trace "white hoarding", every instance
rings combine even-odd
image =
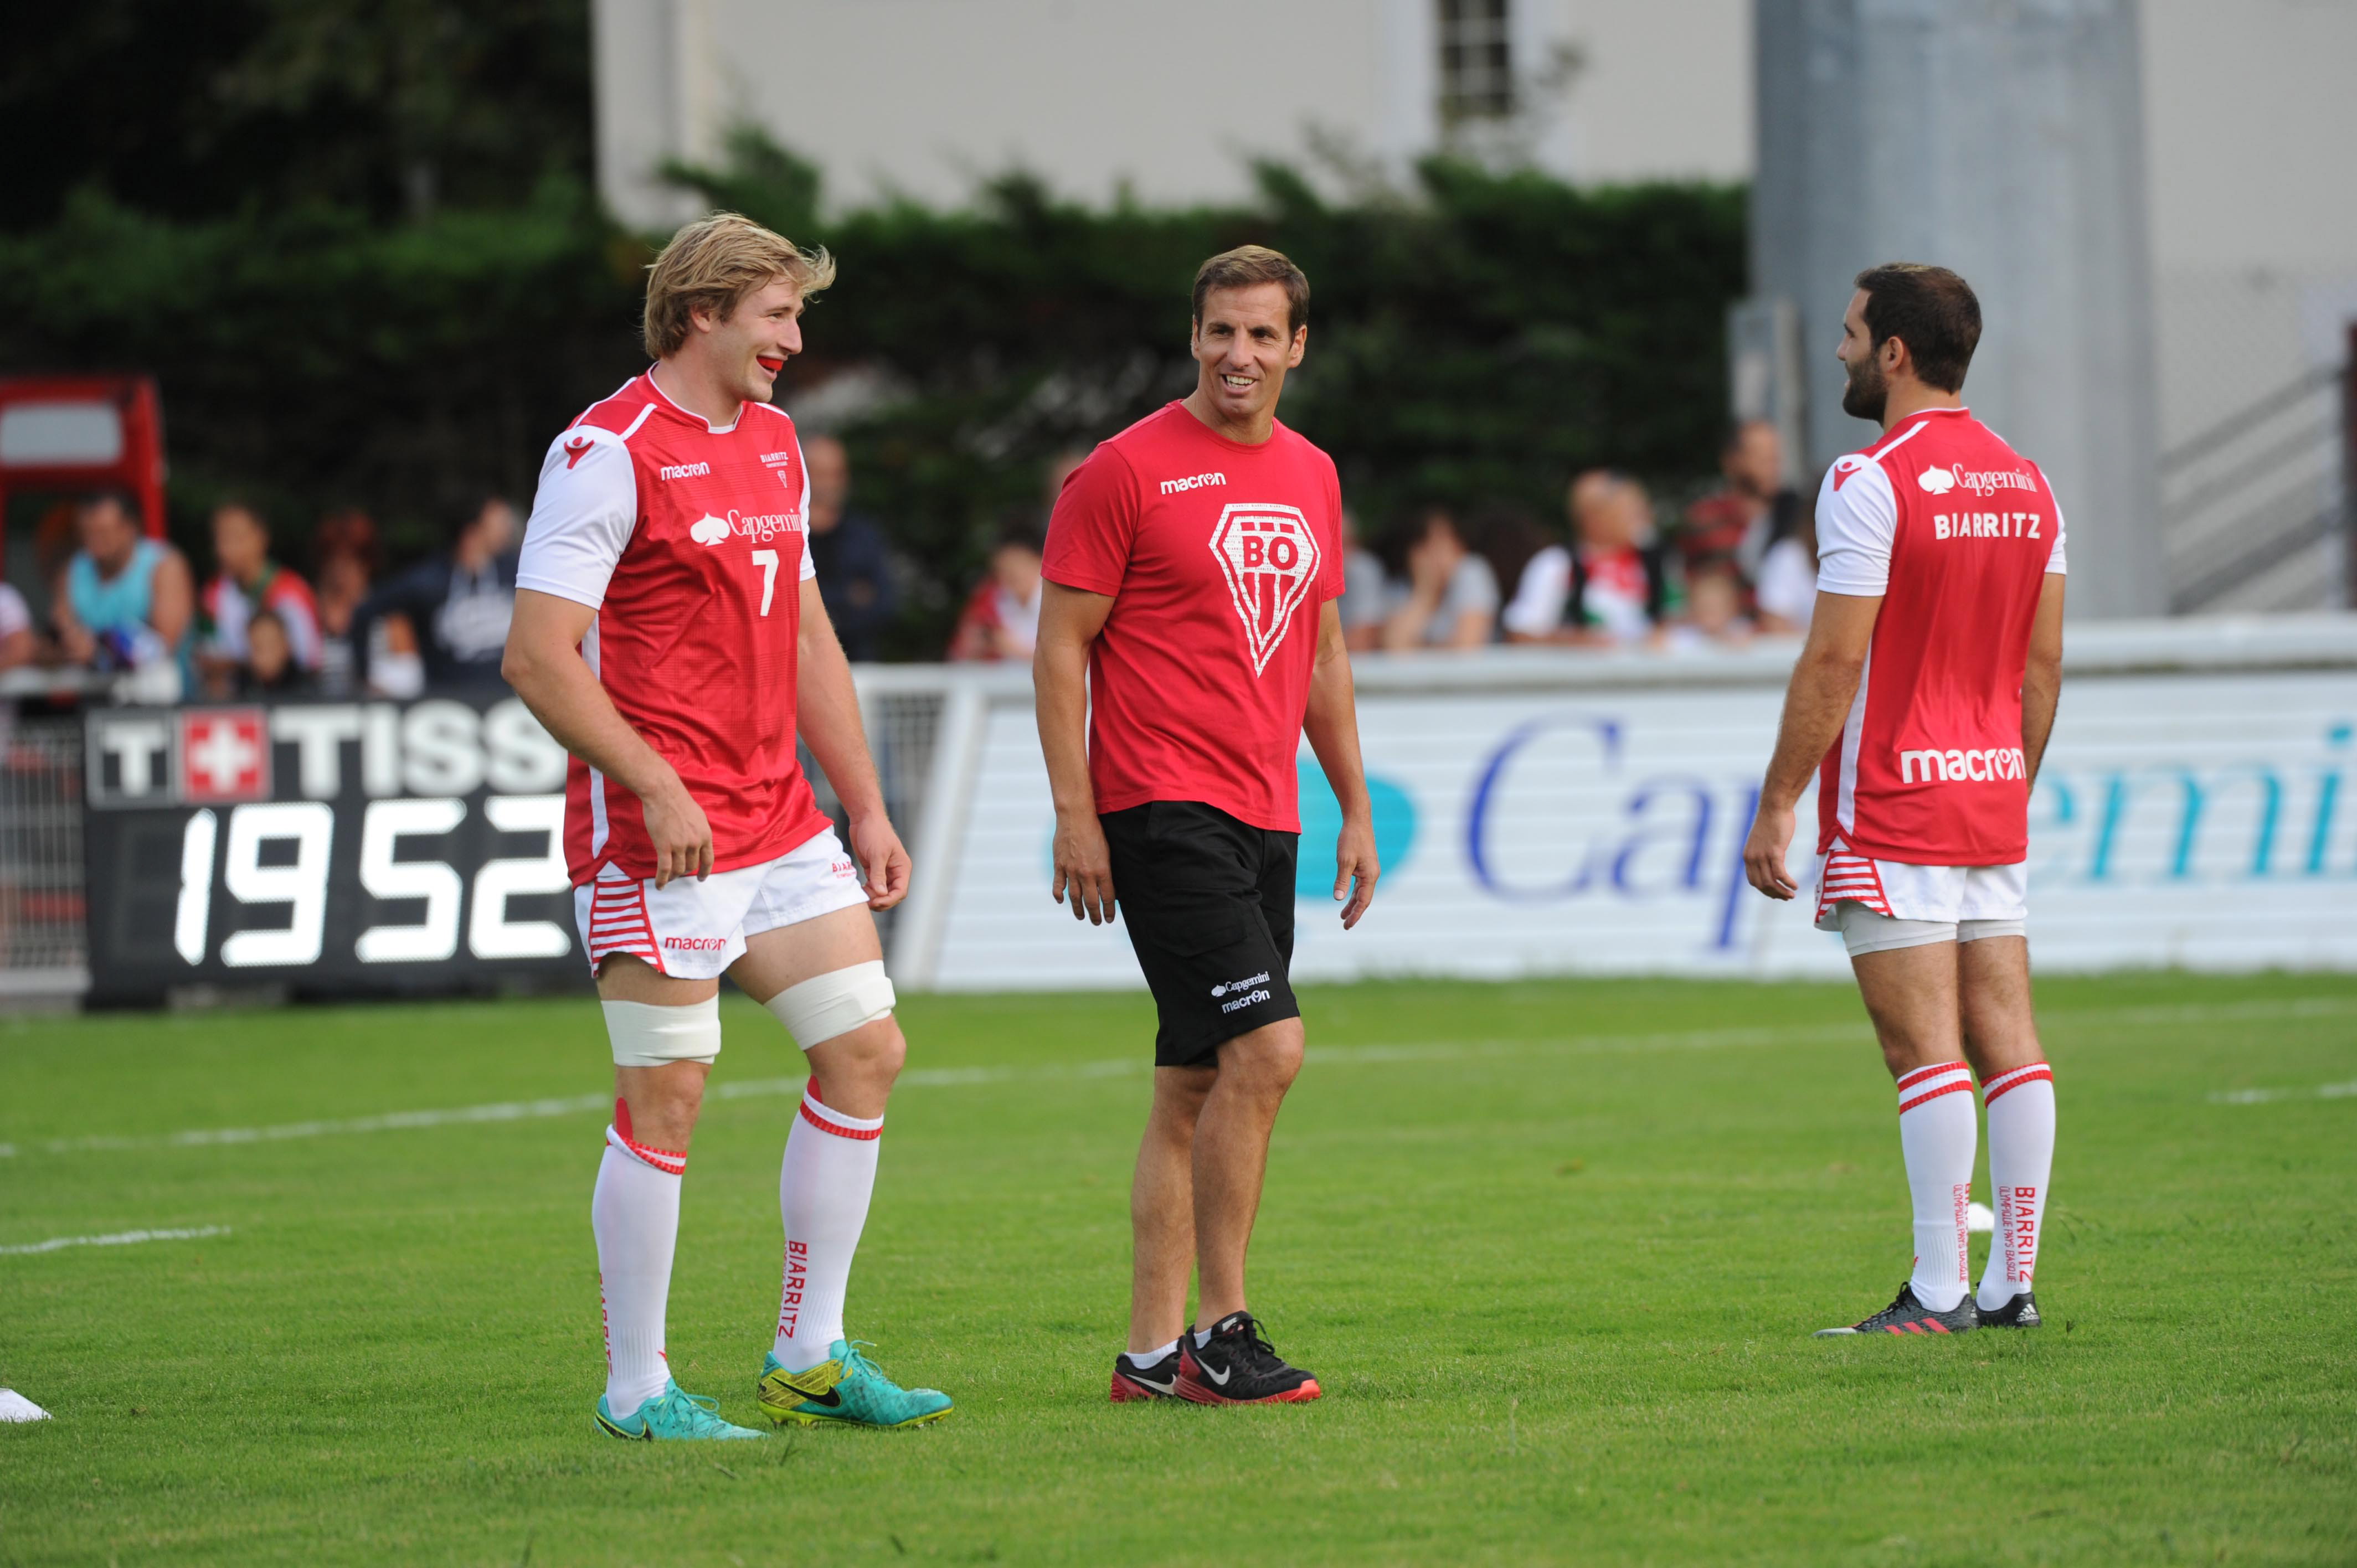
[[[1337,809],[1306,746],[1300,758],[1304,822],[1296,979],[1601,973],[1754,977],[1846,973],[1839,939],[1811,928],[1812,903],[1770,904],[1744,885],[1738,858],[1781,705],[1781,668],[1754,658],[1729,664],[1725,681],[1584,678],[1571,690],[1498,678],[1494,658],[1453,691],[1428,666],[1411,682],[1369,671],[1359,713],[1385,871],[1376,905],[1356,931],[1341,931],[1330,898]],[[2343,667],[2145,670],[2151,660],[2117,659],[2072,671],[2052,746],[2032,799],[2030,935],[2036,963],[2049,972],[2136,966],[2357,968],[2357,674]],[[1139,984],[1124,933],[1078,924],[1048,897],[1053,818],[1028,702],[1004,691],[976,716],[962,832],[935,841],[952,866],[924,940],[896,943],[895,964],[911,983],[965,990]],[[1814,800],[1803,801],[1793,869],[1813,874]]]

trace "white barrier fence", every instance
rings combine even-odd
[[[1745,886],[1738,861],[1794,648],[1764,643],[1738,651],[1685,658],[1525,651],[1359,662],[1360,716],[1385,871],[1376,906],[1356,931],[1342,933],[1329,901],[1339,812],[1305,745],[1297,979],[1641,972],[1749,978],[1845,973],[1839,939],[1812,929],[1810,897],[1773,906]],[[2036,962],[2047,971],[2174,965],[2212,970],[2357,967],[2357,616],[2096,625],[2072,630],[2061,719],[2031,804],[2031,938]],[[1124,932],[1078,924],[1048,897],[1053,815],[1034,729],[1028,671],[914,668],[860,671],[871,714],[920,709],[930,722],[923,788],[909,787],[919,879],[890,935],[896,981],[912,987],[965,991],[1140,984]],[[1813,874],[1813,800],[1803,802],[1793,870]]]

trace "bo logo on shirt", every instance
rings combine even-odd
[[[1297,509],[1274,503],[1229,503],[1215,524],[1210,541],[1244,628],[1257,674],[1262,673],[1317,575],[1320,553],[1314,532]]]

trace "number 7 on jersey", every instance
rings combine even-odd
[[[763,575],[763,585],[759,614],[765,618],[770,614],[774,593],[774,586],[780,562],[780,553],[773,549],[759,549],[751,553],[751,560],[761,567]]]

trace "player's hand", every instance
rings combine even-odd
[[[1350,897],[1340,917],[1345,930],[1354,928],[1372,902],[1381,873],[1372,823],[1366,821],[1346,822],[1337,840],[1337,875],[1332,897],[1339,901]]]
[[[1799,889],[1787,874],[1786,856],[1794,830],[1794,812],[1791,807],[1776,808],[1761,804],[1743,850],[1746,876],[1752,886],[1770,898],[1784,901],[1792,899]]]
[[[881,811],[850,822],[851,848],[866,878],[869,908],[879,912],[893,908],[906,897],[911,875],[911,860],[888,817]]]
[[[674,774],[668,785],[641,797],[643,820],[656,859],[655,885],[660,889],[677,877],[693,876],[700,880],[710,874],[714,862],[713,835],[705,814]]]
[[[1110,865],[1110,854],[1102,827],[1095,815],[1076,813],[1069,816],[1060,814],[1053,843],[1054,874],[1051,898],[1068,903],[1076,920],[1085,916],[1092,925],[1111,923],[1114,917],[1115,895]]]

